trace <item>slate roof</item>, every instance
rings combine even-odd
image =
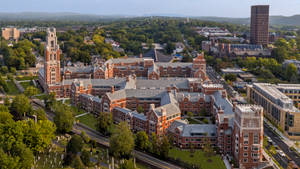
[[[217,117],[218,118],[220,122],[224,122],[224,118],[228,118],[229,122],[229,126],[233,127],[234,115],[233,109],[233,105],[231,103],[228,99],[229,98],[223,98],[221,91],[217,91],[211,96],[213,97],[215,102],[214,104],[214,108],[217,109],[221,108],[224,112],[224,114],[218,114]]]
[[[89,73],[93,72],[93,66],[77,66],[79,67],[75,66],[68,66],[66,67],[65,67],[63,71],[65,71],[63,72],[69,71],[73,73]]]
[[[164,79],[154,80],[141,79],[137,79],[136,84],[137,88],[150,89],[165,89],[163,88],[174,86],[181,89],[189,89],[189,80],[185,78],[168,78]]]
[[[158,63],[154,63],[159,67],[166,67],[164,68],[170,67],[174,68],[179,67],[192,67],[193,63],[189,62],[188,63],[180,62],[171,63],[167,62],[156,62]]]
[[[210,96],[208,95],[203,94],[205,93],[187,92],[178,92],[176,95],[177,100],[182,100],[187,97],[187,99],[188,97],[190,101],[195,102],[199,100],[201,98],[205,98],[203,99],[207,102],[210,102]]]

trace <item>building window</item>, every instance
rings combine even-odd
[[[245,157],[243,160],[244,163],[247,163],[248,161],[247,157],[246,159]]]
[[[259,147],[255,146],[253,146],[252,149],[252,151],[258,151],[259,149]]]
[[[254,144],[259,144],[259,137],[257,133],[254,133],[253,139],[254,141],[253,140]]]
[[[245,143],[247,146],[248,142],[249,141],[244,141],[244,145]]]
[[[244,152],[243,156],[246,157],[248,157],[248,153],[246,152]]]
[[[248,151],[248,146],[244,146],[244,151]]]

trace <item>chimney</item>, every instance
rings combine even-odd
[[[165,108],[161,108],[161,111],[162,117],[166,116],[166,109]]]
[[[222,90],[222,97],[224,98],[228,97],[227,96],[226,90]]]
[[[167,87],[167,92],[170,93],[171,91],[171,87]]]
[[[224,118],[224,123],[228,123],[228,118]]]
[[[233,112],[235,112],[237,104],[237,102],[233,102]]]
[[[111,86],[111,93],[114,93],[114,86]]]
[[[155,109],[155,104],[150,104],[149,112],[150,111]]]

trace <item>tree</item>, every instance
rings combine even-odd
[[[16,74],[16,68],[14,67],[10,67],[10,71],[12,74]]]
[[[31,98],[33,96],[38,94],[38,89],[32,86],[30,86],[26,88],[24,92],[24,93],[26,96]]]
[[[159,140],[157,138],[156,134],[153,132],[151,136],[151,152],[155,154],[159,155]]]
[[[298,73],[297,67],[292,63],[288,65],[287,65],[285,73],[286,80],[287,78],[289,81],[294,80],[291,78],[295,78],[293,76],[297,77]]]
[[[38,108],[38,109],[34,111],[34,113],[37,117],[37,120],[47,120],[47,117],[45,112],[44,109],[40,108]]]
[[[76,169],[85,169],[83,162],[82,162],[80,157],[78,156],[80,155],[76,155],[72,163],[72,167]]]
[[[13,114],[16,119],[21,119],[23,115],[25,117],[27,113],[30,113],[31,109],[31,105],[29,100],[25,95],[21,94],[22,95],[17,95],[13,100],[11,104],[10,109],[11,113]]]
[[[37,152],[42,152],[52,143],[52,139],[56,138],[55,137],[55,133],[54,135],[56,128],[55,126],[51,121],[47,120],[41,120],[36,123],[32,120],[30,120],[26,123],[23,123],[23,129],[25,134],[27,134],[24,137],[24,141],[26,144],[32,151]]]
[[[119,158],[129,157],[134,147],[134,140],[133,135],[129,128],[128,129],[128,124],[125,122],[121,122],[115,127],[109,140],[110,142],[110,152],[114,157]]]
[[[143,113],[144,111],[143,107],[140,105],[137,107],[137,112],[139,113]]]
[[[167,158],[168,156],[169,151],[170,147],[170,144],[167,136],[163,136],[162,142],[160,146],[160,156],[163,158]]]
[[[5,106],[10,107],[10,102],[9,97],[5,97],[4,104]]]
[[[286,48],[282,47],[278,47],[274,49],[273,48],[272,55],[279,63],[281,63],[285,60],[284,59],[288,58],[288,53]]]
[[[1,67],[1,71],[3,74],[7,74],[8,72],[8,67],[7,66],[3,66]]]
[[[88,151],[84,150],[81,154],[80,159],[81,157],[81,160],[85,166],[89,166],[90,164],[90,153]]]
[[[120,165],[119,169],[136,169],[136,168],[132,159],[128,159],[130,160],[124,160],[124,162],[120,164]]]
[[[187,115],[190,120],[193,116],[193,112],[187,112]]]
[[[72,137],[68,143],[66,149],[67,147],[67,153],[71,153],[75,155],[79,152],[81,152],[81,151],[83,147],[83,141],[81,137],[82,136],[76,135],[72,136]]]
[[[4,152],[2,148],[0,148],[0,164],[1,168],[8,169],[18,168],[19,160],[19,158],[17,158],[7,154],[7,153]]]
[[[56,106],[54,112],[55,113],[54,122],[55,123],[57,127],[57,131],[61,133],[65,133],[69,132],[73,129],[73,125],[75,120],[72,110],[70,108],[63,104],[56,104]]]
[[[53,104],[54,104],[56,100],[55,99],[55,93],[51,93],[47,95],[46,96],[45,98],[44,96],[44,100],[45,106],[47,109],[50,109]]]
[[[138,148],[145,151],[146,150],[148,149],[149,145],[149,141],[148,136],[145,131],[140,131],[136,134],[136,138],[135,143]]]
[[[107,135],[110,133],[111,126],[113,121],[112,122],[112,117],[111,113],[107,113],[101,112],[99,115],[98,119],[97,130],[102,134],[106,136]]]
[[[7,111],[9,110],[5,111],[0,111],[0,124],[9,123],[7,122],[11,122],[14,120],[12,118],[14,117]]]
[[[89,143],[90,141],[90,137],[83,131],[81,131],[81,136],[85,143]]]
[[[167,53],[170,54],[172,54],[174,49],[175,49],[175,47],[174,43],[170,42],[168,42],[165,48]]]
[[[17,168],[31,169],[34,162],[34,156],[32,151],[28,148],[27,148],[25,144],[17,144],[13,147],[12,151],[12,155],[15,156],[19,157],[19,163],[18,161],[19,167]]]
[[[225,80],[228,81],[228,80],[231,81],[236,81],[237,77],[235,74],[226,74],[225,76]]]

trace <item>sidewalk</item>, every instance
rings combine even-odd
[[[272,157],[271,157],[266,153],[264,149],[262,151],[263,155],[275,169],[280,169],[280,167],[273,161]]]
[[[226,157],[224,157],[223,160],[226,167],[226,169],[232,169],[232,167]]]
[[[286,137],[284,134],[275,127],[265,118],[264,117],[264,122],[266,122],[266,124],[276,132],[282,139],[282,141],[284,141],[289,147],[293,147],[298,151],[296,152],[300,153],[300,148],[298,148],[295,144],[295,142]]]

